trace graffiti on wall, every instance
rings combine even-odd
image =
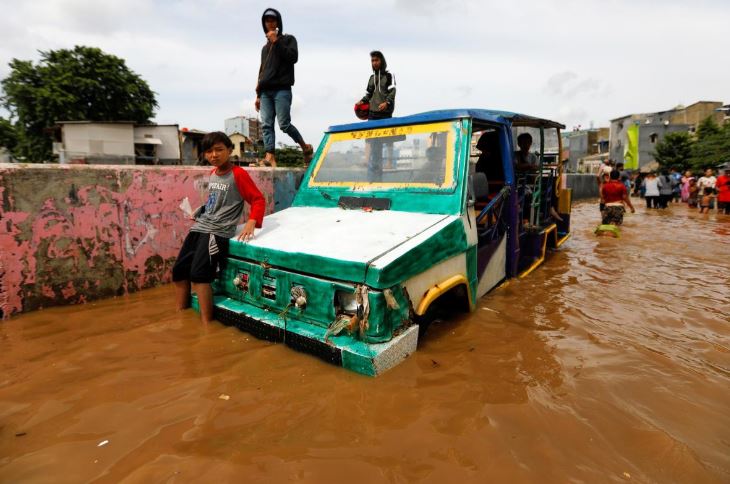
[[[170,281],[172,267],[183,239],[192,223],[178,206],[186,196],[194,206],[204,201],[209,169],[193,167],[137,167],[0,165],[0,318],[15,313],[63,304],[79,303],[94,299],[124,294]],[[275,209],[272,170],[251,170],[250,174],[267,199],[267,214]]]

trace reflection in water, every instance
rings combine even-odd
[[[173,313],[173,288],[164,287],[98,303],[40,311],[11,319],[0,325],[0,482],[117,482],[126,478],[131,482],[247,481],[458,482],[600,482],[630,480],[641,482],[730,482],[730,312],[730,261],[727,257],[728,216],[701,216],[676,207],[671,215],[654,212],[627,216],[621,239],[596,238],[591,234],[599,215],[594,204],[576,206],[574,237],[539,270],[484,297],[475,314],[454,316],[430,327],[417,352],[397,368],[376,379],[362,377],[218,324],[203,327],[194,313]]]

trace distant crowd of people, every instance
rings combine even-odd
[[[615,164],[611,159],[600,166],[597,176],[600,196],[600,207],[603,224],[621,225],[626,206],[635,212],[629,195],[644,198],[647,209],[668,209],[671,203],[685,203],[691,208],[699,208],[700,213],[708,213],[717,207],[719,213],[730,214],[730,168],[725,168],[722,175],[715,177],[713,169],[707,169],[701,177],[689,170],[682,174],[675,168],[661,170],[658,174],[654,172],[643,173],[626,170],[621,163]]]

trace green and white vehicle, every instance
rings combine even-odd
[[[430,112],[411,116],[331,127],[325,134],[291,207],[266,217],[263,228],[249,244],[231,240],[229,256],[220,280],[214,285],[216,319],[259,337],[317,355],[329,362],[368,375],[379,375],[416,351],[420,321],[434,304],[445,297],[462,302],[465,309],[474,310],[477,300],[504,280],[529,273],[544,260],[547,249],[558,247],[570,234],[570,191],[560,188],[559,123],[508,112],[466,109]],[[527,130],[533,135],[539,167],[530,173],[516,173],[513,161],[516,134]],[[480,158],[481,171],[475,172],[474,141],[485,134],[493,141],[487,158]]]

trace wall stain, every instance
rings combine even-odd
[[[203,167],[145,169],[137,167],[67,166],[0,164],[0,222],[0,287],[0,317],[51,306],[80,303],[104,297],[116,296],[170,282],[171,273],[180,245],[191,223],[177,206],[186,196],[194,207],[203,203],[210,169]],[[273,170],[247,170],[267,199],[267,214],[291,202],[275,204]],[[297,170],[294,176],[281,176],[281,183],[299,182],[301,171]],[[290,193],[291,188],[285,188],[279,193]]]

